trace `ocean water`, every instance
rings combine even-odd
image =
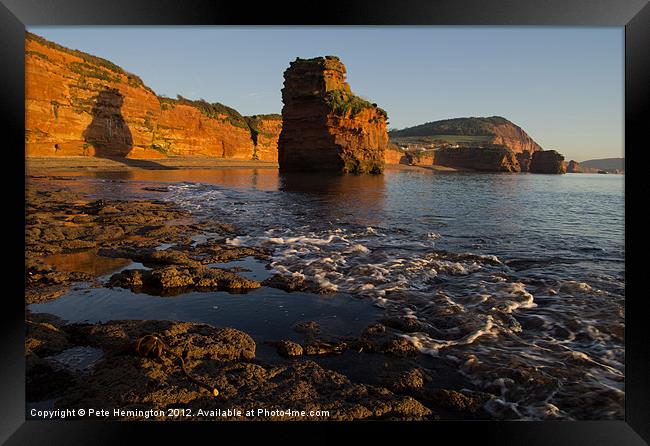
[[[449,362],[477,388],[496,396],[485,408],[495,415],[525,419],[621,419],[624,415],[624,296],[624,176],[617,175],[568,174],[564,175],[438,173],[424,169],[390,170],[380,176],[281,175],[270,169],[228,169],[217,173],[184,171],[101,174],[65,183],[102,196],[123,197],[153,196],[179,204],[199,218],[231,223],[239,229],[227,242],[239,246],[263,246],[272,250],[268,273],[302,277],[322,290],[323,296],[263,289],[285,308],[293,306],[317,319],[335,307],[341,324],[358,329],[374,317],[395,317],[410,322],[401,335],[413,341],[423,354]],[[120,308],[120,316],[158,315],[166,311],[159,298],[149,297],[132,304],[131,314],[112,297],[84,306],[82,298],[71,296],[31,307],[77,320],[107,320],[99,313]],[[234,304],[244,328],[255,331],[254,309],[279,324],[282,313],[267,312],[261,299],[251,294]],[[193,295],[174,303],[177,318],[215,323],[204,297]],[[168,192],[147,192],[141,188],[164,181]],[[308,302],[319,302],[325,313],[314,314]],[[153,313],[142,313],[150,301]],[[216,322],[227,323],[227,312]]]

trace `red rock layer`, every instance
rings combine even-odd
[[[197,107],[161,99],[138,78],[107,61],[75,50],[70,50],[28,33],[26,40],[26,156],[95,156],[141,158],[157,158],[169,156],[195,156],[240,159],[252,159],[256,150],[250,130],[247,126],[234,126],[226,114],[208,116]],[[273,160],[279,129],[277,121],[264,125],[268,127],[258,149],[263,154],[261,159]]]
[[[255,150],[253,158],[262,161],[278,161],[278,140],[282,127],[282,119],[280,115],[262,115],[247,118],[253,134],[253,140],[255,144]]]
[[[504,146],[516,153],[541,151],[542,149],[522,128],[510,122],[498,124],[491,129],[495,133],[490,142],[492,144]]]
[[[384,167],[384,153],[388,143],[385,113],[373,104],[365,103],[352,95],[349,85],[345,81],[345,67],[334,55],[312,59],[296,59],[284,73],[285,80],[282,92],[284,106],[282,112],[282,129],[278,143],[278,159],[281,171],[328,171],[366,173],[380,173]],[[344,98],[339,109],[329,101],[333,92]]]

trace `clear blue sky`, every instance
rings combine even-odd
[[[31,31],[57,43],[106,58],[139,76],[158,94],[174,97],[179,94],[192,99],[202,98],[234,107],[243,114],[279,113],[282,107],[281,92],[284,71],[291,60],[330,54],[339,56],[348,69],[348,80],[354,92],[371,100],[388,111],[390,128],[401,128],[436,120],[457,117],[502,115],[525,129],[543,148],[559,150],[569,159],[580,160],[623,156],[624,82],[624,29],[620,27],[579,28],[542,27],[155,27],[29,27]]]

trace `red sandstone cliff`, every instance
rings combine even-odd
[[[384,153],[385,164],[399,164],[405,161],[405,152],[399,148],[394,144],[389,144]]]
[[[108,61],[76,50],[71,50],[27,32],[25,52],[26,72],[26,156],[97,156],[139,158],[157,158],[169,156],[197,156],[240,159],[252,159],[258,151],[258,159],[274,160],[280,126],[277,118],[260,120],[255,124],[263,130],[261,138],[256,138],[246,119],[234,110],[219,104],[209,104],[204,101],[160,98],[137,77]]]
[[[382,173],[384,166],[384,152],[388,144],[386,113],[375,105],[353,95],[345,79],[346,68],[337,57],[328,56],[311,59],[296,59],[284,73],[285,82],[282,94],[284,106],[282,112],[282,129],[278,143],[278,160],[282,171],[330,171],[364,173]]]
[[[543,150],[522,128],[505,119],[504,122],[494,124],[492,131],[494,132],[490,141],[491,144],[502,145],[517,153],[527,152],[531,154],[534,152]]]
[[[282,119],[281,115],[256,115],[246,118],[250,127],[255,148],[253,159],[264,161],[278,161],[278,140],[282,127]]]

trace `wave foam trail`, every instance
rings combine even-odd
[[[169,199],[181,204],[198,216],[234,224],[239,231],[225,240],[228,245],[264,247],[270,251],[269,265],[273,274],[304,281],[310,289],[323,293],[345,293],[373,300],[375,305],[384,309],[391,328],[415,345],[422,353],[448,359],[478,388],[495,396],[486,408],[497,416],[527,419],[568,419],[589,416],[615,417],[621,414],[624,391],[624,286],[574,276],[571,266],[540,266],[539,261],[511,262],[507,253],[474,253],[455,247],[453,237],[424,228],[405,227],[399,218],[371,226],[348,220],[320,216],[312,201],[293,194],[289,199],[281,192],[231,191],[213,186],[184,184],[170,187]],[[588,407],[597,413],[585,413]]]

